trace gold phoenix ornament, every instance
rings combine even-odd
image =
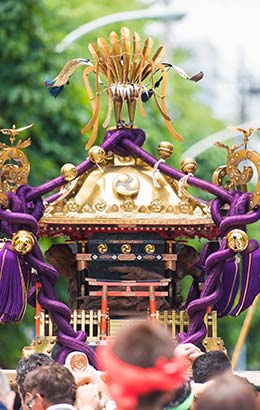
[[[12,128],[0,129],[0,132],[5,135],[9,135],[10,145],[0,142],[0,202],[5,204],[5,193],[10,191],[11,192],[15,192],[18,187],[22,185],[27,184],[28,180],[28,176],[30,171],[30,164],[27,157],[21,150],[31,145],[30,137],[24,141],[20,140],[14,145],[15,137],[21,132],[31,127],[32,125],[31,123],[30,125],[17,129],[15,125],[12,126]]]
[[[175,130],[172,125],[166,107],[166,92],[167,72],[171,67],[181,76],[186,79],[197,82],[203,77],[203,73],[199,72],[191,77],[185,73],[182,69],[172,64],[160,62],[165,53],[165,48],[161,45],[151,57],[153,42],[151,37],[146,38],[142,48],[139,33],[133,32],[132,41],[132,52],[131,49],[131,38],[129,29],[125,27],[121,27],[121,38],[114,30],[110,34],[110,45],[104,38],[100,37],[97,39],[97,43],[89,43],[89,50],[95,62],[92,66],[89,60],[80,58],[69,61],[63,68],[59,75],[51,82],[45,82],[52,95],[57,96],[77,67],[84,65],[88,65],[83,74],[84,83],[89,97],[92,109],[92,117],[89,122],[81,131],[83,134],[92,129],[92,134],[85,148],[89,149],[94,143],[96,139],[98,128],[98,117],[100,105],[101,84],[104,88],[103,91],[107,91],[109,98],[109,102],[107,115],[103,125],[104,129],[108,126],[112,113],[113,106],[114,108],[115,118],[117,127],[133,127],[137,102],[139,106],[142,116],[146,115],[142,102],[147,100],[153,96],[156,104],[163,117],[168,128],[173,137],[180,141],[184,140]],[[129,122],[125,122],[122,117],[124,103],[127,103]],[[89,80],[89,74],[95,73],[95,93],[93,93]],[[156,89],[161,84],[161,96],[157,95]],[[160,79],[155,79],[156,74],[160,75]],[[149,86],[145,85],[143,81],[148,81]]]
[[[212,179],[212,182],[222,186],[224,179],[227,175],[228,180],[226,188],[232,187],[232,185],[245,193],[247,190],[247,185],[251,180],[255,171],[252,166],[248,165],[241,166],[244,161],[249,161],[253,164],[258,175],[256,186],[250,201],[250,208],[254,208],[255,206],[260,204],[260,156],[258,152],[247,148],[250,136],[253,133],[260,130],[260,128],[255,128],[251,127],[247,129],[231,126],[228,128],[236,132],[238,131],[243,133],[243,140],[242,144],[229,146],[217,141],[213,144],[218,147],[226,149],[227,153],[227,161],[226,165],[218,167],[214,172]]]

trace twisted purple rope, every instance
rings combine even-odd
[[[85,342],[87,337],[86,333],[82,331],[75,332],[70,323],[71,313],[69,308],[64,304],[56,300],[56,295],[54,290],[54,286],[57,276],[57,271],[50,265],[43,261],[43,256],[38,243],[36,243],[32,252],[24,258],[34,268],[37,270],[40,283],[42,285],[38,293],[38,300],[42,307],[48,311],[53,320],[58,326],[58,330],[57,339],[63,346],[58,355],[57,361],[60,363],[64,363],[67,355],[71,350],[76,350],[84,352],[88,357],[91,364],[95,366],[96,364],[96,354]]]
[[[120,129],[107,132],[104,142],[101,146],[105,151],[110,151],[113,147],[117,147],[120,145],[120,141],[124,138],[128,140],[129,139],[135,140],[138,144],[139,143],[144,140],[145,136],[144,131],[140,129],[128,129]],[[62,176],[59,176],[37,187],[33,188],[30,192],[26,197],[27,201],[31,201],[44,195],[67,183]],[[89,158],[86,159],[76,167],[77,171],[77,176],[81,175],[88,170],[95,166],[95,164],[91,162]],[[55,194],[54,198],[56,198],[60,194]],[[49,202],[48,197],[46,200]]]
[[[35,243],[31,253],[20,257],[22,261],[26,261],[29,266],[34,268],[38,272],[38,276],[41,286],[38,295],[39,302],[43,308],[49,311],[50,315],[58,326],[58,340],[62,343],[62,348],[57,358],[60,362],[64,363],[67,354],[72,350],[84,351],[87,355],[92,366],[96,364],[96,356],[94,351],[85,344],[87,336],[85,332],[75,332],[70,323],[71,314],[69,308],[64,304],[57,301],[54,288],[57,278],[57,272],[54,267],[43,262],[43,256],[37,241],[37,239],[34,235]],[[12,212],[0,208],[0,217],[2,221],[2,225],[10,236],[19,229],[26,229],[34,234],[37,231],[38,224],[36,217],[40,217],[43,209],[42,202],[40,198],[35,199],[34,202],[27,202],[26,197],[31,191],[31,187],[25,186],[14,194],[10,194],[9,206],[13,208],[17,212]],[[35,305],[36,296],[35,278],[33,284],[28,296],[28,301]],[[14,300],[14,304],[19,302]],[[31,214],[26,213],[24,212],[30,212]]]
[[[201,180],[193,176],[189,176],[187,179],[188,184],[190,185],[206,191],[222,199],[227,203],[231,203],[232,199],[232,195],[224,189],[209,182]],[[120,141],[120,145],[126,148],[131,153],[140,158],[151,166],[153,167],[158,161],[158,160],[138,146],[135,145],[132,141],[122,138],[122,141]],[[163,163],[159,163],[158,169],[167,175],[177,180],[178,180],[187,175]]]
[[[225,235],[232,229],[239,227],[243,230],[246,224],[256,222],[260,217],[260,208],[245,215],[246,210],[251,194],[234,193],[232,205],[229,210],[229,214],[225,217],[221,216],[221,210],[222,202],[218,199],[214,200],[212,204],[212,213],[214,221],[218,222],[220,235],[223,238],[220,249],[215,252],[211,255],[207,255],[206,249],[203,253],[203,260],[206,255],[205,274],[207,278],[205,282],[199,299],[190,302],[187,309],[191,322],[187,333],[182,333],[178,335],[181,342],[199,343],[206,335],[206,327],[204,323],[204,317],[208,307],[216,305],[223,292],[222,285],[220,279],[225,262],[230,258],[234,257],[235,252],[227,248]],[[249,242],[249,248],[252,252],[258,245],[254,240]]]

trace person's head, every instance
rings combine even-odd
[[[65,366],[58,364],[52,364],[54,365],[40,367],[27,374],[24,384],[26,392],[26,403],[30,410],[44,410],[48,407],[56,404],[65,403],[73,405],[76,399],[76,386],[74,378],[71,372]]]
[[[0,372],[0,400],[8,410],[12,410],[13,408],[15,396],[15,392],[11,391],[10,385],[8,380],[4,373],[1,370]]]
[[[21,398],[22,404],[23,409],[26,410],[25,401],[25,394],[26,392],[24,386],[24,382],[26,377],[28,373],[41,366],[46,366],[50,365],[54,363],[54,360],[49,356],[43,353],[34,353],[28,357],[24,358],[21,358],[18,363],[16,369],[16,381],[18,388],[19,393]]]
[[[257,410],[258,408],[256,393],[250,384],[228,372],[217,377],[212,385],[207,388],[201,395],[196,402],[196,410],[235,410]]]
[[[186,382],[186,383],[174,392],[174,398],[164,406],[164,410],[170,410],[174,409],[178,410],[180,408],[183,410],[189,410],[191,407],[193,400],[193,394],[191,390],[191,386],[189,381]]]
[[[232,369],[230,360],[224,352],[215,350],[216,351],[210,351],[197,357],[193,363],[192,368],[193,378],[194,382],[199,383],[203,383],[208,381],[223,373],[228,371],[232,372]]]
[[[126,410],[129,408],[160,408],[162,404],[170,399],[172,390],[179,387],[183,384],[185,377],[184,373],[185,367],[183,359],[173,358],[175,345],[171,336],[165,329],[152,325],[147,322],[142,322],[124,328],[119,334],[112,346],[100,347],[100,354],[107,372],[107,380],[112,397],[116,400],[119,410]]]

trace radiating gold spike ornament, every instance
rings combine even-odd
[[[132,38],[133,48],[131,53],[131,36],[128,27],[122,27],[120,31],[120,37],[114,30],[110,34],[108,43],[102,36],[97,39],[97,44],[93,43],[89,44],[89,50],[94,61],[92,66],[86,68],[83,75],[84,81],[91,105],[92,109],[92,116],[87,125],[80,132],[85,133],[92,129],[92,134],[85,148],[88,149],[95,143],[98,129],[98,117],[100,106],[100,95],[103,91],[107,91],[109,98],[109,105],[107,115],[105,120],[102,126],[107,127],[110,121],[113,107],[114,109],[115,119],[117,128],[130,128],[134,126],[134,120],[137,102],[139,103],[140,112],[144,117],[146,114],[142,102],[145,102],[153,96],[156,104],[164,119],[168,129],[172,136],[181,142],[183,139],[175,130],[171,123],[171,119],[167,112],[166,105],[166,92],[167,72],[171,67],[182,77],[188,80],[195,81],[199,81],[203,75],[201,72],[190,77],[180,68],[171,64],[160,62],[165,53],[165,48],[161,45],[151,57],[153,42],[152,37],[147,37],[142,48],[139,33],[133,32]],[[63,86],[68,82],[69,78],[78,66],[92,64],[86,59],[74,59],[66,64],[61,72],[53,82],[47,82],[46,85],[49,88],[52,95],[57,96]],[[92,91],[88,76],[94,72],[95,77],[95,91]],[[128,109],[129,123],[123,119],[123,107],[126,102]],[[162,90],[161,95],[157,96],[156,89],[161,85]],[[155,79],[156,75],[160,75],[159,79]],[[142,83],[147,80],[147,84]]]

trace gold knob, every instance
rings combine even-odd
[[[106,154],[106,153],[102,147],[96,146],[94,146],[89,149],[88,153],[90,161],[96,164],[99,164],[103,162],[105,158]]]
[[[186,174],[190,173],[194,175],[196,172],[198,167],[195,159],[191,158],[185,158],[181,163],[181,170]]]
[[[167,141],[161,141],[159,145],[158,146],[157,150],[158,154],[162,159],[166,159],[170,158],[173,153],[174,149],[174,145],[171,143]]]
[[[227,244],[230,249],[236,252],[240,252],[244,251],[247,247],[249,242],[247,233],[242,230],[238,229],[234,229],[228,233],[227,236]]]
[[[12,240],[12,245],[14,249],[16,252],[22,254],[20,255],[24,255],[28,253],[32,250],[35,241],[33,236],[30,232],[23,230],[19,230],[21,231],[16,232],[13,237]]]
[[[61,169],[61,176],[62,176],[64,180],[69,182],[76,178],[77,176],[77,170],[75,165],[71,163],[67,163],[63,165]]]

